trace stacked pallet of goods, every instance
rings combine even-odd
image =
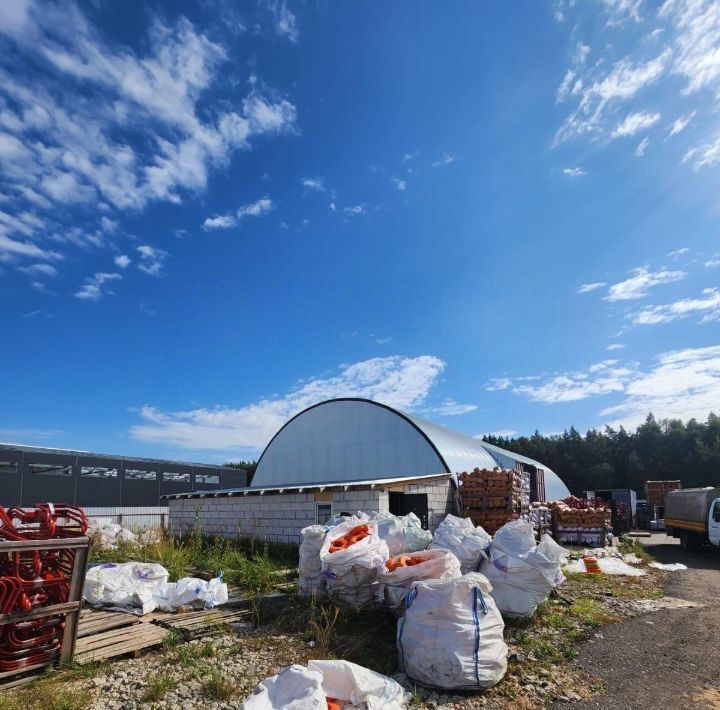
[[[647,481],[645,484],[646,498],[648,506],[656,506],[664,509],[666,502],[666,496],[668,492],[682,488],[681,480],[661,480],[659,481]]]
[[[532,503],[528,512],[528,520],[532,524],[538,538],[546,533],[551,533],[552,529],[552,519],[553,515],[552,510],[547,503],[537,501]]]
[[[608,532],[612,530],[611,521],[611,512],[606,503],[601,499],[586,500],[571,496],[561,501],[552,502],[554,536],[559,543],[599,547],[605,546]]]
[[[471,518],[474,525],[483,527],[488,533],[493,534],[506,523],[526,516],[529,508],[530,490],[529,474],[511,470],[502,470],[498,468],[492,470],[475,468],[472,472],[459,474],[461,505],[464,515]]]

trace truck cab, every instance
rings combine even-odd
[[[720,498],[716,498],[713,502],[711,508],[708,521],[708,538],[710,543],[715,546],[720,546]]]

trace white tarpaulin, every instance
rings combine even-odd
[[[444,582],[439,580],[416,582],[408,595],[404,617],[398,622],[397,643],[401,665],[408,676],[423,685],[445,689],[474,689],[491,687],[501,680],[507,669],[507,647],[503,638],[504,622],[491,595],[492,586],[481,573],[470,573]]]
[[[404,516],[397,516],[391,513],[381,512],[372,512],[370,518],[378,523],[378,532],[380,537],[385,540],[388,545],[390,557],[404,553],[425,550],[432,540],[432,533],[422,528],[420,519],[412,512]]]
[[[321,661],[310,660],[307,668],[296,664],[263,681],[254,689],[253,693],[241,706],[242,710],[326,710],[328,697],[336,699],[343,705],[370,710],[402,710],[407,707],[408,695],[398,683],[392,679],[356,664],[345,661]]]
[[[326,528],[320,525],[312,525],[301,530],[303,540],[299,549],[299,565],[298,594],[302,597],[322,597],[326,594],[325,584],[320,557],[320,553],[326,533]]]
[[[166,583],[158,587],[153,593],[153,597],[159,609],[165,611],[173,611],[181,606],[191,606],[195,608],[210,609],[228,602],[228,590],[227,586],[220,577],[215,578],[208,581],[196,578],[185,577],[174,583]]]
[[[602,574],[621,576],[628,576],[635,577],[644,576],[646,573],[642,570],[628,564],[623,560],[618,557],[604,557],[597,560],[600,569]],[[578,559],[567,564],[562,568],[569,573],[583,573],[587,572],[583,559]]]
[[[429,549],[443,548],[452,552],[460,562],[462,573],[477,571],[481,560],[485,559],[485,552],[489,546],[492,538],[482,527],[476,527],[469,518],[462,518],[448,514],[435,531]]]
[[[409,558],[422,559],[420,563],[409,566],[401,566],[391,571],[385,566],[378,571],[378,580],[377,599],[381,605],[394,609],[401,609],[408,592],[415,581],[429,580],[433,579],[444,580],[461,576],[460,564],[454,554],[446,549],[439,548],[399,556],[393,559]]]
[[[370,535],[345,548],[335,552],[330,552],[331,542],[349,533],[358,523],[357,519],[334,526],[326,535],[320,553],[323,573],[326,578],[328,593],[334,598],[347,604],[358,606],[370,602],[373,597],[373,585],[376,581],[378,568],[382,567],[389,557],[387,543],[379,537],[376,522],[369,520],[361,524],[367,525]]]
[[[545,600],[553,588],[565,581],[561,569],[568,553],[548,535],[543,535],[539,544],[535,543],[533,528],[531,524],[522,520],[508,522],[498,530],[493,539],[489,559],[482,564],[481,569],[493,586],[493,596],[498,607],[503,614],[509,617],[524,618],[531,616],[539,604]]]

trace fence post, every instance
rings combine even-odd
[[[161,530],[166,533],[166,515],[163,511],[163,513],[161,513]]]
[[[122,526],[123,522],[123,515],[122,513],[118,513],[117,520],[118,518],[118,525]]]

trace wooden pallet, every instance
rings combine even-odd
[[[77,639],[74,660],[81,664],[93,660],[104,660],[130,654],[137,655],[149,648],[158,646],[162,644],[167,634],[167,629],[151,623],[143,624],[136,623],[129,626],[111,629]]]
[[[139,617],[132,614],[121,612],[100,610],[92,608],[84,608],[80,614],[77,637],[81,638],[109,630],[133,625],[139,623]]]
[[[204,636],[217,635],[222,631],[223,627],[231,623],[251,621],[251,611],[244,609],[214,609],[207,611],[203,610],[183,613],[158,615],[153,618],[153,623],[167,630],[175,630],[181,632],[186,641],[192,639]]]

